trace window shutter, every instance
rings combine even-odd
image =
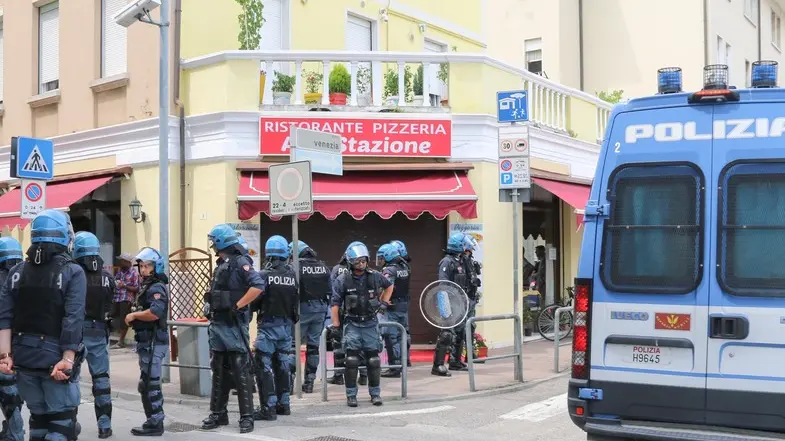
[[[2,26],[2,22],[0,20],[0,103],[2,103],[4,98],[3,90],[4,78],[4,31]]]
[[[117,24],[113,19],[114,15],[122,9],[127,4],[127,0],[102,0],[102,12],[101,71],[101,77],[109,77],[127,72],[127,32],[126,28]]]
[[[347,20],[345,38],[345,49],[348,51],[372,51],[372,25],[370,21],[352,15],[348,15]]]
[[[57,1],[46,5],[39,8],[39,80],[40,86],[39,93],[43,93],[58,87],[47,87],[47,83],[53,82],[59,80],[59,6]]]
[[[262,25],[260,32],[261,36],[260,49],[265,50],[279,50],[283,49],[283,15],[282,0],[263,0],[263,17],[265,21]]]
[[[435,95],[442,97],[447,97],[446,84],[440,80],[438,76],[441,65],[439,64],[431,64],[428,71],[429,81],[429,89],[428,94]],[[445,46],[425,39],[424,44],[424,49],[426,52],[441,53],[446,52]]]

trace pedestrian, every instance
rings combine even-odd
[[[290,415],[290,353],[293,342],[292,327],[299,319],[297,315],[298,293],[296,281],[296,274],[289,263],[289,251],[286,239],[278,234],[269,238],[265,245],[265,262],[261,277],[264,285],[262,295],[254,302],[253,310],[257,312],[257,337],[255,345],[256,378],[260,395],[260,408],[254,418],[269,421],[277,420],[277,415]],[[274,360],[278,363],[274,371],[273,364]]]
[[[27,259],[12,268],[0,293],[0,372],[9,375],[16,370],[19,393],[30,411],[29,426],[31,441],[75,441],[80,433],[77,415],[80,398],[79,380],[81,363],[84,356],[82,341],[85,309],[86,281],[84,270],[70,258],[69,251],[74,239],[74,233],[69,216],[65,212],[49,209],[39,213],[31,222],[31,246],[27,251]]]
[[[163,407],[164,399],[161,387],[161,377],[162,365],[169,348],[169,336],[166,322],[168,315],[168,278],[165,272],[164,258],[157,249],[146,247],[140,250],[135,259],[141,279],[140,291],[132,307],[132,311],[125,317],[125,323],[133,328],[135,333],[136,349],[140,371],[140,379],[138,387],[146,419],[142,425],[131,429],[131,433],[136,436],[163,436],[165,415]]]
[[[212,379],[212,386],[210,404],[210,415],[203,421],[202,429],[210,430],[229,423],[227,405],[229,394],[227,384],[232,377],[237,388],[240,414],[239,424],[241,433],[248,433],[254,430],[251,361],[248,329],[250,314],[247,306],[258,297],[264,287],[259,274],[254,271],[246,250],[240,243],[237,233],[228,224],[219,224],[212,229],[208,235],[210,246],[220,258],[220,263],[215,272],[209,296],[210,324],[209,328],[210,340]],[[231,369],[226,369],[227,362]]]
[[[15,374],[8,374],[0,373],[0,403],[4,417],[0,434],[0,440],[6,441],[24,441],[24,422],[21,415],[22,401],[19,394]],[[9,237],[1,237],[0,242],[0,288],[4,285],[11,269],[24,259],[21,245],[16,239]]]
[[[391,305],[387,310],[385,319],[400,324],[405,328],[406,338],[408,343],[407,350],[410,346],[408,311],[409,303],[409,288],[410,274],[405,261],[400,255],[399,248],[392,243],[381,245],[376,255],[376,266],[381,269],[381,275],[394,285],[391,300]],[[402,365],[401,341],[403,337],[397,327],[388,326],[384,328],[383,336],[389,365]],[[382,377],[397,378],[401,377],[401,368],[390,368],[381,373]],[[407,358],[410,352],[407,352]]]
[[[114,278],[108,272],[103,269],[103,261],[99,255],[100,245],[98,238],[90,232],[78,232],[75,237],[72,255],[74,259],[85,271],[86,279],[86,301],[85,318],[83,328],[83,340],[86,351],[86,359],[93,384],[92,391],[95,400],[94,407],[98,428],[98,439],[104,439],[112,436],[111,420],[112,410],[109,357],[108,349],[109,339],[108,318],[116,288]]]
[[[124,348],[128,327],[125,323],[124,319],[130,312],[131,307],[136,295],[139,291],[140,283],[139,273],[133,265],[133,256],[129,253],[122,252],[117,258],[119,268],[115,275],[115,282],[116,288],[113,300],[111,316],[113,317],[112,328],[119,331],[119,340],[111,349],[117,349]]]
[[[382,346],[378,326],[377,313],[385,311],[393,290],[393,284],[379,273],[368,268],[369,262],[368,248],[362,242],[355,242],[346,249],[347,260],[351,268],[350,272],[343,274],[337,278],[333,286],[333,294],[331,299],[332,333],[338,332],[343,334],[343,348],[346,355],[346,371],[345,378],[347,402],[348,407],[357,407],[357,375],[361,363],[360,354],[364,354],[367,363],[369,391],[373,405],[382,406],[380,383],[381,363],[379,356]],[[345,312],[343,332],[340,331],[342,324],[338,309],[343,306]]]

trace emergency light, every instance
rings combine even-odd
[[[708,65],[704,67],[704,74],[703,89],[690,95],[687,102],[691,104],[709,101],[716,102],[739,101],[739,93],[728,87],[728,66],[723,64],[716,64],[712,65]]]
[[[658,93],[663,94],[678,93],[682,91],[682,70],[678,67],[666,67],[658,70]]]
[[[776,61],[766,60],[752,62],[751,75],[751,88],[768,88],[777,87],[777,74],[778,64]]]

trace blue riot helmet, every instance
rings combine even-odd
[[[400,253],[398,248],[392,244],[383,244],[378,250],[376,254],[376,263],[377,267],[381,267],[387,262],[392,262],[395,258],[400,257]]]
[[[159,251],[153,248],[149,247],[143,247],[139,252],[134,259],[138,266],[142,264],[150,264],[154,265],[154,270],[155,274],[161,275],[165,274],[164,261],[162,256]]]
[[[465,234],[461,232],[457,232],[450,235],[448,239],[446,251],[454,253],[463,253],[466,249]]]
[[[238,233],[237,238],[238,236],[238,242],[247,252],[248,250],[248,244],[244,237]]]
[[[288,259],[289,255],[288,245],[286,240],[283,236],[275,235],[270,237],[267,241],[265,245],[265,258],[277,257],[283,259]]]
[[[17,240],[11,237],[2,237],[0,240],[0,263],[19,261],[23,260],[23,253],[21,245]]]
[[[208,234],[209,247],[212,248],[216,251],[221,251],[231,246],[239,243],[238,235],[233,228],[226,224],[218,224]]]
[[[347,261],[352,268],[362,263],[368,264],[369,258],[369,252],[365,244],[361,242],[352,242],[346,250],[346,255]],[[365,269],[364,267],[361,269]]]
[[[89,256],[100,256],[100,243],[97,237],[90,232],[80,231],[75,236],[72,255],[74,259],[78,259]]]
[[[465,234],[464,237],[464,241],[465,251],[469,251],[471,252],[475,251],[478,245],[478,243],[476,239],[470,234]]]
[[[394,240],[390,242],[393,246],[397,248],[399,253],[401,257],[405,258],[408,257],[408,253],[405,245],[402,241],[398,240]]]
[[[32,244],[37,244],[50,243],[60,245],[67,248],[71,247],[74,237],[74,233],[70,218],[66,213],[52,209],[48,209],[39,213],[33,220],[31,224],[31,240]]]
[[[308,250],[312,250],[306,243],[300,240],[298,240],[298,257],[299,257],[303,256],[306,252]],[[294,246],[293,242],[289,242],[289,243],[287,247],[289,257],[293,257],[293,254],[292,254]]]

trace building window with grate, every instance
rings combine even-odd
[[[609,186],[610,217],[605,226],[603,240],[601,277],[604,285],[611,291],[627,293],[647,293],[682,294],[694,290],[700,281],[702,270],[702,248],[703,176],[695,166],[678,164],[652,164],[648,165],[628,165],[616,170],[610,177]]]
[[[525,40],[524,45],[526,69],[531,72],[540,75],[543,73],[542,46],[542,39],[540,38]]]
[[[785,162],[756,163],[752,162],[740,162],[727,167],[720,175],[721,192],[719,197],[720,213],[719,226],[720,234],[717,259],[720,264],[719,281],[724,290],[732,294],[752,296],[785,296],[785,267],[782,263],[782,255],[785,248]]]

